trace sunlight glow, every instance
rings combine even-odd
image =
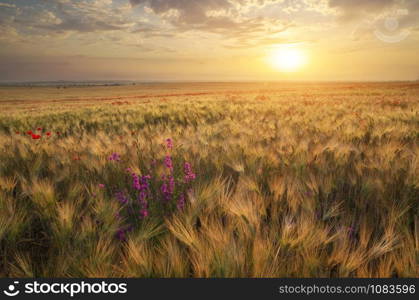
[[[295,47],[280,47],[282,48],[277,48],[273,50],[270,56],[270,62],[273,67],[283,72],[294,72],[300,70],[307,62],[307,57],[303,51]]]

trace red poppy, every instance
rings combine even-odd
[[[32,139],[36,140],[41,138],[41,135],[32,134]]]
[[[15,131],[17,132],[15,133],[19,135],[21,133],[19,131]]]
[[[31,131],[32,130],[28,131],[27,132],[28,135],[32,135],[34,133]]]
[[[60,135],[60,132],[56,132],[57,135]]]
[[[51,136],[51,132],[47,132],[46,134],[49,138]]]
[[[38,131],[42,131],[42,128],[38,127],[40,128],[37,128]]]

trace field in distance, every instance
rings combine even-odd
[[[395,277],[418,277],[419,225],[418,209],[419,183],[418,143],[419,139],[419,83],[396,82],[388,83],[157,83],[114,86],[68,86],[0,87],[0,245],[1,249],[0,276],[5,277]]]

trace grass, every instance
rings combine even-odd
[[[387,277],[418,277],[419,241],[418,197],[419,193],[418,159],[419,85],[413,83],[291,84],[171,84],[118,87],[48,88],[0,88],[0,276],[5,277]],[[148,197],[149,216],[142,217],[134,199],[127,207],[115,198],[115,191],[125,191],[133,200],[136,196],[128,169],[140,176],[152,174]],[[168,154],[173,159],[176,181],[173,199],[165,204],[159,188],[165,181],[160,177],[168,172],[162,161]],[[190,163],[197,178],[186,189],[182,181],[184,162]],[[186,195],[185,208],[178,208],[175,203],[182,192]],[[42,136],[37,141],[25,132],[29,130]],[[120,161],[108,160],[112,152],[120,155]],[[166,138],[173,139],[174,149],[167,149]],[[118,238],[118,231],[127,226],[131,228]]]

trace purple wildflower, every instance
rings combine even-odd
[[[172,195],[174,191],[175,181],[175,180],[173,176],[169,176],[169,186],[168,190]]]
[[[152,178],[151,177],[150,175],[147,175],[139,177],[137,174],[133,173],[132,175],[133,181],[133,185],[134,189],[139,190],[137,191],[146,190],[149,188],[149,184],[148,180]]]
[[[184,179],[185,183],[189,183],[193,181],[196,177],[196,175],[197,174],[193,173],[191,164],[187,162],[184,165],[184,175],[185,173]]]
[[[142,203],[146,201],[147,196],[147,192],[145,190],[141,190],[138,196],[138,199],[141,204]]]
[[[148,180],[152,178],[151,177],[150,175],[145,175],[140,177],[136,174],[132,173],[133,181],[133,187],[137,190],[139,191],[138,198],[139,203],[141,208],[140,211],[140,218],[144,218],[148,216],[148,206],[147,199],[149,187],[149,183]]]
[[[117,192],[115,195],[116,198],[120,203],[125,204],[128,202],[128,198],[125,194],[124,192],[120,191],[121,192]]]
[[[126,240],[126,236],[125,231],[124,229],[118,229],[117,234],[116,233],[117,238],[121,241],[125,241]]]
[[[141,190],[141,186],[139,176],[137,174],[133,173],[132,174],[133,184],[133,188],[137,190]]]
[[[140,218],[143,218],[141,219],[148,217],[149,213],[148,209],[146,208],[144,208],[140,210]]]
[[[116,237],[121,241],[125,241],[126,239],[126,233],[130,232],[132,231],[134,227],[131,225],[125,228],[119,228],[116,233]]]
[[[119,154],[115,153],[111,154],[113,155],[110,155],[108,159],[111,161],[115,161],[119,162],[121,159]]]
[[[175,185],[175,181],[174,177],[170,175],[171,176],[163,176],[163,183],[161,187],[161,191],[164,197],[165,202],[169,202],[172,198],[174,191]]]
[[[138,197],[138,198],[140,205],[141,209],[140,210],[140,218],[144,218],[148,216],[148,204],[146,199],[147,195],[145,191],[141,191]]]
[[[173,164],[171,156],[167,155],[165,158],[164,163],[167,168],[170,169],[171,172],[173,169]]]
[[[166,200],[167,200],[169,193],[168,184],[165,182],[164,182],[161,187],[161,192],[163,193],[165,201]]]
[[[179,197],[177,204],[177,208],[180,210],[184,210],[183,209],[185,206],[185,196],[183,192]]]
[[[173,147],[173,140],[169,138],[167,139],[166,140],[166,145],[168,149],[172,149]]]
[[[130,174],[132,175],[133,182],[133,186],[136,190],[140,190],[141,188],[140,182],[140,178],[139,175],[138,175],[134,173]]]
[[[151,179],[151,175],[146,175],[141,177],[141,186],[143,190],[145,190],[149,189],[149,181],[147,181]]]

